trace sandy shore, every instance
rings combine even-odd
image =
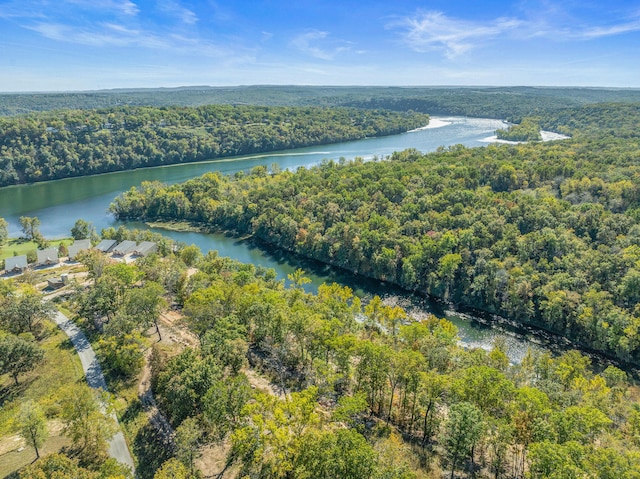
[[[544,131],[540,131],[541,136],[543,142],[559,140],[568,139],[571,137],[554,132]],[[529,142],[512,141],[499,139],[494,134],[493,136],[485,138],[479,141],[486,143],[515,144],[527,143]]]
[[[431,118],[428,125],[418,128],[409,131],[409,133],[423,130],[438,128],[450,125],[453,123],[449,121],[445,121],[438,118]]]

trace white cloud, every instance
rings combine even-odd
[[[198,22],[198,18],[196,14],[191,10],[185,7],[176,1],[170,0],[166,0],[159,3],[159,8],[163,11],[172,15],[180,19],[181,22],[188,25],[192,25]]]
[[[129,0],[66,0],[68,3],[76,5],[88,10],[98,10],[113,11],[117,13],[129,16],[134,16],[138,14],[139,10],[138,6],[133,2]]]
[[[0,18],[11,18],[34,19],[49,18],[67,16],[73,16],[79,9],[92,11],[129,17],[135,17],[140,11],[137,5],[130,0],[61,0],[56,3],[45,0],[10,0],[3,3],[0,7]]]
[[[151,48],[167,48],[171,45],[161,38],[143,31],[129,28],[122,25],[111,23],[106,23],[99,25],[94,25],[89,28],[75,26],[56,23],[49,23],[41,22],[27,28],[39,33],[43,36],[53,40],[70,43],[99,47],[111,46],[122,47],[136,45]]]
[[[523,18],[502,17],[483,22],[450,17],[441,12],[435,11],[424,12],[420,11],[416,15],[400,19],[389,24],[387,28],[400,30],[402,41],[416,52],[442,51],[450,60],[481,46],[491,40],[524,40],[538,38],[561,41],[584,41],[640,31],[640,15],[636,14],[623,19],[615,19],[604,25],[597,25],[592,22],[582,22],[568,14],[548,15]],[[547,11],[551,11],[551,6],[547,1]]]
[[[419,52],[434,50],[442,50],[448,58],[453,58],[469,51],[480,43],[500,36],[522,26],[523,21],[512,18],[499,18],[486,23],[475,22],[448,17],[441,12],[419,12],[415,17],[402,19],[401,21],[392,23],[388,27],[402,29],[403,41],[412,49]]]
[[[613,36],[628,33],[640,31],[640,19],[636,19],[636,20],[615,25],[605,26],[597,26],[585,28],[581,31],[576,32],[575,36],[584,39],[593,39],[602,37]]]
[[[291,44],[300,51],[306,54],[316,58],[329,61],[334,59],[336,55],[350,49],[347,42],[329,39],[329,33],[324,31],[312,30],[298,36],[293,39]]]
[[[190,37],[175,33],[157,34],[141,29],[133,28],[120,24],[107,22],[86,27],[53,23],[40,22],[28,28],[51,40],[100,48],[109,47],[139,47],[183,54],[196,54],[203,57],[215,57],[219,58],[234,55],[243,55],[247,52],[242,51],[237,47],[226,47],[195,37]]]

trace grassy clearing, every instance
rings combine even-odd
[[[37,243],[33,241],[26,241],[19,238],[10,238],[7,243],[0,250],[0,260],[17,255],[26,255],[30,253],[34,254],[38,247]],[[67,246],[74,242],[74,238],[65,238],[61,239],[48,240],[51,247],[58,247],[61,243]]]
[[[150,227],[155,228],[160,228],[172,231],[185,232],[201,232],[203,229],[201,225],[194,224],[186,221],[154,221],[152,222],[146,222],[145,224]]]
[[[38,246],[34,241],[23,241],[19,239],[15,238],[10,238],[7,243],[0,250],[0,259],[3,259],[17,255],[26,255],[37,250]]]
[[[7,440],[7,444],[2,444],[12,449],[5,453],[0,453],[0,479],[11,477],[14,472],[27,465],[33,462],[36,456],[34,450],[29,447],[19,450],[23,442],[17,437],[2,438],[2,441]],[[40,454],[42,457],[52,453],[60,451],[62,448],[71,446],[71,441],[64,436],[60,435],[60,432],[51,432],[57,426],[49,424],[49,427],[51,435],[44,444],[40,450]]]
[[[32,449],[26,448],[20,452],[16,451],[22,446],[22,440],[17,440],[15,419],[20,409],[20,405],[29,399],[38,402],[49,419],[50,438],[45,445],[44,452],[53,452],[70,443],[62,436],[59,423],[53,419],[60,413],[58,403],[66,386],[84,381],[84,375],[79,358],[67,337],[54,323],[47,321],[39,344],[45,351],[44,362],[34,371],[20,376],[20,386],[15,386],[12,378],[8,375],[0,376],[0,443],[2,447],[0,457],[0,479],[30,462],[36,457]]]

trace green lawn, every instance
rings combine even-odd
[[[65,386],[84,381],[84,375],[79,358],[67,337],[53,322],[47,322],[39,344],[45,351],[45,360],[35,371],[19,376],[20,386],[15,386],[12,378],[7,375],[0,376],[0,479],[35,459],[34,451],[27,447],[21,452],[17,451],[23,442],[16,440],[15,419],[22,403],[28,400],[33,400],[38,402],[50,420],[49,427],[51,435],[44,448],[44,452],[53,452],[58,450],[64,445],[69,445],[69,441],[61,435],[59,422],[55,420],[59,412],[59,400]]]
[[[24,255],[33,252],[34,254],[38,247],[36,243],[32,241],[22,241],[17,238],[10,238],[7,243],[0,250],[0,260],[17,255]],[[48,240],[51,247],[56,247],[63,243],[68,246],[74,242],[74,238],[64,238],[62,239]]]

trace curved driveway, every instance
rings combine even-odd
[[[107,386],[100,365],[88,340],[84,334],[72,321],[59,311],[56,311],[54,318],[55,323],[65,332],[70,339],[80,358],[87,382],[90,387],[107,391]],[[132,472],[135,471],[134,463],[122,432],[118,427],[118,431],[111,439],[109,445],[109,455],[117,461],[130,467]],[[117,419],[115,414],[111,415],[117,424]]]

